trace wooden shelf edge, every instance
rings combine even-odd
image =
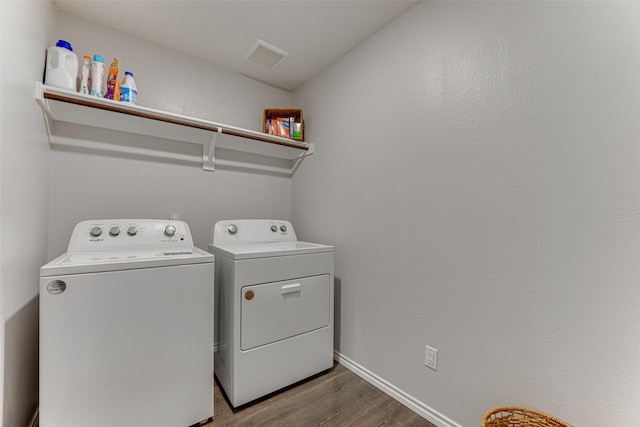
[[[287,147],[304,151],[309,151],[309,144],[304,142],[266,134],[259,132],[222,124],[161,111],[135,105],[123,104],[116,101],[90,97],[86,95],[44,85],[40,83],[38,90],[40,98],[57,101],[129,115],[147,119],[214,132],[220,131],[224,134]]]

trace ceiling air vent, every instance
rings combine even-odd
[[[245,55],[245,59],[262,66],[273,69],[277,67],[289,54],[283,50],[258,39]]]

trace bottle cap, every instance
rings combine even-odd
[[[125,75],[131,75],[129,76],[133,77],[133,73],[129,71],[127,71],[126,70]]]
[[[83,59],[88,60],[89,60],[90,62],[91,58],[90,56],[85,55],[84,54]]]
[[[65,48],[73,52],[73,50],[71,44],[65,40],[60,39],[56,44],[57,47],[60,47]]]
[[[104,63],[104,59],[101,55],[95,54],[93,58],[94,61],[100,62]]]

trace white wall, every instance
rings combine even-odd
[[[65,251],[69,236],[75,224],[84,219],[107,217],[164,218],[177,214],[190,225],[197,246],[206,248],[210,238],[211,227],[218,219],[260,217],[289,219],[291,215],[291,178],[227,170],[206,172],[198,165],[153,161],[148,159],[108,155],[89,151],[69,151],[55,148],[51,153],[50,241],[49,256],[53,257]],[[116,56],[121,59],[121,67],[134,73],[139,93],[139,105],[261,131],[263,109],[275,106],[290,106],[293,94],[263,84],[183,54],[178,53],[87,20],[58,11],[55,37],[69,40],[78,56],[100,54],[108,64]]]
[[[54,8],[50,2],[0,1],[0,213],[0,378],[0,411],[3,427],[25,426],[38,404],[38,286],[39,268],[47,259],[48,226],[49,150],[41,112],[34,99],[34,85],[42,76],[46,47],[50,44],[53,27]]]
[[[640,3],[630,2],[425,2],[417,5],[294,93],[297,104],[304,108],[308,140],[317,143],[317,154],[298,171],[293,182],[293,219],[300,238],[336,244],[337,348],[340,353],[461,426],[478,426],[484,412],[499,405],[520,405],[546,411],[579,426],[613,425],[630,427],[640,425],[640,263],[639,215],[640,149]],[[440,350],[437,372],[424,366],[424,344]]]

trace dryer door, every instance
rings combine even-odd
[[[331,289],[330,282],[330,274],[297,279],[242,287],[241,292],[241,350],[248,350],[325,327],[330,324],[331,307],[330,302]]]

